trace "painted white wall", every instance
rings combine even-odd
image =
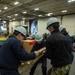
[[[12,33],[16,26],[21,25],[21,22],[19,21],[12,21],[14,22],[9,22],[9,33]]]
[[[75,31],[75,15],[66,15],[68,16],[63,16],[62,19],[62,23],[66,28],[70,35],[74,35]],[[45,33],[50,33],[46,30],[47,20],[50,18],[45,18],[43,19],[38,19],[38,33],[44,34]],[[22,21],[12,21],[14,22],[10,22],[9,25],[9,33],[10,33],[14,30],[17,25],[23,25],[25,23]],[[60,16],[58,17],[57,17],[61,25],[61,16]],[[28,23],[28,31],[29,29],[29,21]]]
[[[74,36],[75,30],[75,15],[67,15],[69,16],[64,16],[62,20],[62,24],[66,27],[66,29],[72,37],[73,34]]]
[[[48,18],[44,19],[38,19],[38,33],[44,34],[42,33],[48,33],[48,31],[46,29],[47,22]]]
[[[62,22],[62,25],[64,25],[66,29],[72,37],[72,35],[75,35],[75,15],[66,15],[68,16],[63,16],[62,19],[63,20],[61,20],[61,16],[57,17],[61,25],[61,21]],[[47,29],[46,31],[47,20],[50,18],[45,18],[47,19],[39,19],[38,22],[38,32],[43,34],[43,33],[47,32],[48,33]]]
[[[46,19],[39,19],[38,22],[38,33],[44,34],[45,33],[50,33],[48,32],[50,31],[46,30],[47,22],[49,18],[44,18]],[[60,23],[61,21],[61,17],[57,17],[59,21]]]
[[[16,26],[21,26],[21,25],[25,26],[25,20],[21,20],[23,21],[15,21],[9,22],[9,33],[12,33],[14,30]],[[28,26],[28,30],[29,30],[29,22],[27,22]],[[26,26],[27,26],[27,25],[26,24]],[[28,32],[29,32],[30,31],[28,31]]]

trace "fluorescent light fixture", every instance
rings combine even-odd
[[[34,10],[39,10],[39,8],[35,8]]]
[[[20,3],[17,1],[13,3],[15,4],[13,5],[16,5]]]
[[[21,18],[24,20],[26,18]]]
[[[1,13],[1,9],[0,11]]]
[[[45,15],[50,16],[54,13],[47,13],[49,14],[45,14]]]
[[[67,10],[63,10],[62,13],[68,12],[67,11]]]
[[[75,0],[68,0],[69,4],[71,2],[74,2]]]
[[[54,13],[47,13],[52,15]]]
[[[18,14],[15,14],[15,16],[18,16]]]
[[[6,21],[3,21],[3,23],[6,23]]]
[[[24,11],[23,14],[26,14],[27,12],[28,11]]]
[[[11,16],[6,16],[9,18],[11,18]]]
[[[4,7],[5,10],[9,8],[8,7]]]
[[[13,20],[16,20],[14,17]]]
[[[38,15],[40,17],[43,15]]]

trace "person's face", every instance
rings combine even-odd
[[[24,36],[21,34],[19,34],[18,37],[21,42],[24,40]]]
[[[52,26],[49,26],[47,30],[51,33],[55,30],[54,29]]]
[[[50,32],[50,25],[47,30]]]
[[[40,42],[36,42],[39,44],[41,44],[41,41],[38,41]]]

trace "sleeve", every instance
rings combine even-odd
[[[72,54],[73,48],[73,42],[70,36],[68,34],[67,38],[69,42],[69,54],[70,54],[72,58],[72,62],[74,58],[73,52]]]
[[[71,39],[69,42],[70,46],[70,50],[72,51],[72,47],[73,43]]]
[[[14,41],[12,44],[13,50],[17,58],[22,61],[31,60],[35,58],[36,58],[36,56],[34,52],[27,53],[25,49],[23,47],[22,43],[18,40]]]
[[[68,35],[66,36],[69,42],[69,52],[73,51],[72,50],[73,41],[72,40],[70,36]]]
[[[50,40],[49,42],[47,39],[46,44],[46,51],[45,55],[48,59],[52,59],[53,52],[52,52]]]

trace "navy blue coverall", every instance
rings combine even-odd
[[[20,41],[13,35],[7,39],[3,44],[0,49],[0,74],[3,75],[20,75],[18,71],[18,67],[20,66],[22,60],[23,61],[24,61],[36,58],[36,56],[34,52],[28,53],[27,53],[23,47],[22,43],[20,42],[22,41]]]

